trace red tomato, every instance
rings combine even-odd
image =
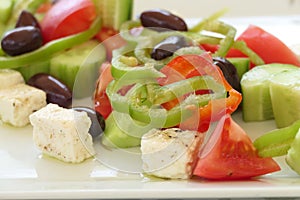
[[[107,63],[102,64],[101,68],[100,69],[100,75],[97,82],[97,86],[96,91],[94,96],[94,100],[95,110],[98,112],[106,119],[109,115],[111,113],[112,109],[109,99],[106,93],[106,89],[108,84],[113,80],[113,78],[111,74],[111,64],[107,62]]]
[[[51,7],[45,15],[41,23],[41,28],[43,37],[45,42],[48,42],[52,40],[67,36],[81,32],[88,29],[92,23],[96,16],[96,8],[94,4],[91,0],[60,0]]]
[[[300,67],[300,61],[292,50],[288,47],[280,40],[278,38],[257,26],[251,25],[237,38],[237,40],[246,42],[247,46],[260,56],[266,64],[271,63],[279,63],[292,64]],[[245,57],[247,56],[236,49],[230,49],[226,57]],[[216,45],[203,44],[202,46],[206,51],[215,52],[219,47]]]
[[[249,48],[251,49],[259,55],[265,62],[266,63],[281,63],[292,64],[298,66],[300,66],[300,62],[296,55],[281,41],[273,35],[267,32],[261,28],[253,25],[251,25],[239,36],[237,40],[241,40],[245,41]],[[232,56],[238,52],[232,52],[227,56]],[[240,53],[238,56],[241,55]]]
[[[257,151],[253,145],[251,140],[242,128],[235,122],[233,120],[230,115],[226,115],[219,121],[217,126],[201,152],[200,153],[200,157],[194,170],[193,174],[200,177],[210,179],[220,179],[224,180],[235,179],[244,179],[262,175],[280,170],[279,165],[271,158],[263,158],[259,157]]]
[[[97,33],[96,37],[99,41],[103,43],[106,49],[107,56],[107,60],[109,60],[110,61],[112,57],[112,51],[121,47],[125,45],[126,43],[126,41],[117,33],[119,32],[111,28],[106,27],[102,27],[102,28],[98,34]]]

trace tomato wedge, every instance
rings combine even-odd
[[[250,25],[237,39],[239,41],[244,41],[250,49],[251,49],[261,57],[266,64],[271,63],[279,63],[290,64],[295,65],[300,67],[300,61],[295,53],[285,44],[279,39],[270,33],[259,27],[254,25]],[[236,49],[231,48],[226,57],[245,57],[247,56]],[[215,45],[203,44],[202,47],[206,50],[211,52],[215,52],[219,47]]]
[[[44,42],[48,42],[55,39],[78,33],[88,29],[97,15],[96,10],[94,3],[90,0],[75,0],[77,1],[69,0],[60,0],[51,7],[45,15],[41,23],[41,28]]]
[[[194,170],[193,174],[200,177],[208,179],[222,180],[245,179],[270,173],[281,170],[279,166],[272,158],[260,158],[251,140],[242,128],[233,120],[229,114],[227,114],[221,118],[216,127],[216,128],[200,153],[199,159]]]

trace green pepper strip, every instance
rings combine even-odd
[[[228,10],[228,9],[224,8],[226,9],[223,9],[213,14],[207,18],[204,19],[197,24],[188,30],[191,32],[198,32],[202,30],[203,30],[204,27],[209,23],[218,19],[225,14]]]
[[[192,113],[188,108],[189,106],[194,105],[200,107],[207,104],[211,99],[222,98],[226,98],[226,92],[223,85],[218,83],[210,76],[198,76],[187,79],[164,86],[160,87],[157,83],[147,84],[137,84],[126,96],[122,96],[116,93],[112,94],[109,87],[107,91],[114,110],[118,112],[122,112],[127,113],[129,110],[129,115],[135,120],[149,125],[149,123],[156,128],[165,128],[177,125],[183,120],[192,115]],[[166,109],[162,108],[160,104],[184,95],[202,89],[209,89],[215,92],[211,94],[201,95],[191,95],[187,98],[179,105],[168,111]]]
[[[0,57],[0,69],[7,68],[16,68],[21,66],[25,66],[32,63],[39,61],[42,61],[48,58],[55,53],[70,48],[75,45],[82,43],[88,40],[94,36],[99,30],[101,26],[101,18],[97,17],[95,21],[94,21],[89,29],[83,32],[73,35],[65,37],[60,39],[54,40],[48,43],[42,47],[34,51],[24,54],[18,56],[10,57]]]
[[[246,43],[243,41],[234,41],[232,48],[236,49],[240,51],[248,57],[249,57],[250,61],[256,65],[263,65],[264,63],[264,62],[261,57],[248,47]],[[214,37],[200,34],[196,33],[188,33],[187,36],[188,36],[193,39],[193,40],[199,44],[209,44],[218,45],[220,42],[221,38]]]
[[[112,61],[112,65],[111,72],[113,77],[117,80],[121,79],[126,80],[130,80],[130,81],[147,79],[151,78],[155,78],[164,77],[165,75],[155,69],[153,64],[149,63],[142,66],[129,66],[120,60],[121,56],[117,56],[119,57],[113,59]]]

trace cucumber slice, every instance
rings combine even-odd
[[[240,81],[244,73],[247,73],[245,72],[249,71],[250,63],[250,59],[248,58],[244,58],[240,57],[238,58],[225,58],[229,61],[234,65],[237,71],[238,75],[240,79]]]
[[[138,146],[140,145],[141,139],[140,137],[135,137],[128,134],[121,129],[119,127],[115,120],[114,114],[113,113],[109,115],[109,116],[105,121],[106,128],[105,126],[104,134],[102,137],[102,141],[101,141],[104,146],[111,147],[126,148]]]
[[[14,1],[12,0],[1,0],[0,7],[0,23],[5,24],[6,24],[8,20],[11,16],[14,3]]]
[[[99,5],[104,27],[110,27],[118,31],[122,23],[126,21],[131,19],[132,15],[133,0],[98,0]]]
[[[272,77],[270,80],[270,93],[273,110],[275,120],[277,127],[282,128],[280,127],[285,127],[290,125],[297,120],[300,119],[300,101],[299,103],[300,97],[300,70],[298,67],[296,70],[290,71],[285,71]]]
[[[91,40],[60,53],[52,58],[51,57],[50,64],[50,74],[61,80],[64,83],[73,91],[73,97],[80,98],[88,96],[92,96],[95,89],[95,83],[98,77],[98,70],[101,64],[105,61],[106,55],[105,49],[100,43],[95,40]]]
[[[243,118],[245,122],[252,121],[260,121],[272,119],[274,118],[273,111],[270,94],[269,87],[270,78],[276,74],[286,71],[298,69],[298,67],[292,65],[284,64],[270,64],[258,66],[245,73],[242,77],[241,82],[242,93],[243,97],[242,105],[243,113]]]
[[[300,129],[298,129],[298,131],[294,140],[291,145],[291,147],[288,151],[286,158],[286,162],[289,166],[292,169],[300,175],[300,141]]]

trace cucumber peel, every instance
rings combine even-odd
[[[140,137],[136,137],[129,134],[124,131],[120,128],[115,120],[114,114],[112,112],[107,119],[105,121],[106,126],[104,131],[104,135],[102,137],[102,141],[101,141],[104,146],[112,147],[127,148],[132,147],[139,146],[141,141]]]
[[[100,15],[102,18],[104,27],[109,27],[114,29],[115,30],[119,30],[122,23],[126,21],[131,19],[132,15],[133,0],[95,0],[95,3],[99,5],[98,6],[100,11]]]
[[[234,65],[237,71],[238,75],[240,79],[240,81],[244,73],[247,73],[245,72],[249,71],[250,65],[250,59],[245,57],[246,58],[240,57],[237,57],[233,58],[225,58],[229,61]]]

